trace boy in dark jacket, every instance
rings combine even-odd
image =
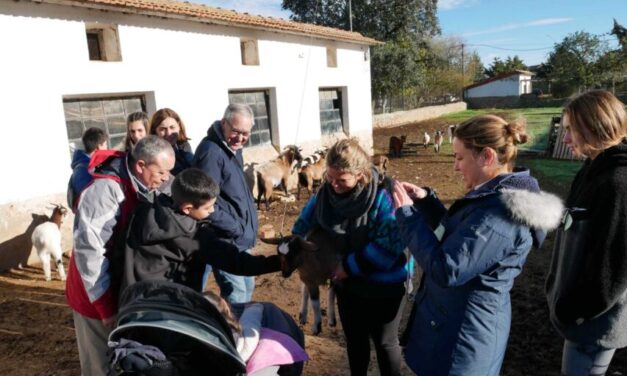
[[[93,179],[88,170],[88,166],[91,158],[97,150],[106,150],[108,138],[104,130],[94,127],[86,130],[82,136],[82,142],[85,150],[76,149],[73,155],[71,165],[73,172],[69,180],[67,196],[68,206],[75,213],[80,194]]]
[[[197,291],[201,291],[201,280],[206,263],[237,275],[251,276],[273,272],[280,270],[279,256],[254,256],[244,252],[239,252],[236,246],[219,239],[213,234],[205,219],[213,212],[219,189],[213,180],[200,169],[190,168],[180,173],[172,183],[172,197],[162,194],[155,198],[154,203],[144,202],[139,205],[131,221],[126,244],[122,285],[122,289],[136,282],[146,280],[166,280],[183,284]]]

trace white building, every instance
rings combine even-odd
[[[532,93],[532,87],[531,78],[535,73],[522,70],[516,70],[498,75],[494,77],[477,82],[464,88],[464,99],[495,97],[519,96],[523,94],[528,94]]]
[[[213,121],[219,119],[229,102],[245,102],[253,107],[257,119],[250,145],[245,151],[245,159],[261,161],[272,158],[287,144],[299,144],[307,150],[345,136],[358,136],[369,149],[372,145],[372,127],[369,46],[378,43],[357,33],[167,0],[23,0],[0,2],[0,71],[3,135],[0,139],[0,157],[4,179],[0,187],[0,269],[25,261],[30,251],[15,245],[25,241],[32,213],[49,214],[45,207],[49,202],[64,202],[71,161],[70,149],[78,145],[83,130],[94,125],[106,129],[114,146],[125,134],[125,115],[142,108],[150,115],[159,108],[168,107],[178,112],[184,122],[193,147],[198,144]],[[65,223],[64,249],[71,249],[70,224]]]

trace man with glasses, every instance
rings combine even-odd
[[[120,245],[124,244],[128,221],[139,200],[152,200],[157,190],[168,180],[175,161],[174,151],[168,142],[156,136],[149,136],[140,140],[130,154],[112,150],[98,150],[91,157],[89,172],[94,180],[79,196],[74,223],[74,248],[70,261],[65,293],[68,304],[72,310],[82,375],[115,375],[109,362],[107,342],[109,334],[115,323],[118,296],[121,279],[121,260]]]
[[[214,122],[196,150],[192,165],[203,170],[219,185],[220,193],[215,205],[215,211],[207,218],[217,235],[230,241],[237,246],[240,251],[250,252],[255,245],[258,226],[257,214],[253,197],[246,180],[243,168],[242,148],[247,142],[250,135],[254,120],[254,115],[252,110],[249,106],[241,104],[230,104],[226,109],[222,120]],[[213,269],[214,275],[221,290],[221,296],[231,303],[245,303],[251,301],[254,288],[254,277],[237,276],[218,270]],[[211,269],[208,265],[201,286],[204,289],[208,274]]]

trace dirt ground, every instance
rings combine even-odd
[[[22,269],[14,269],[0,274],[0,375],[79,375],[80,371],[71,313],[64,300],[64,283],[57,280],[46,282],[40,268],[27,267]],[[512,327],[506,356],[502,370],[502,375],[559,375],[562,340],[550,325],[543,289],[545,275],[550,260],[552,241],[550,236],[543,248],[531,252],[522,275],[517,278],[512,294]],[[444,124],[437,121],[429,121],[399,128],[376,130],[374,134],[375,152],[387,152],[388,139],[392,135],[407,134],[408,138],[401,158],[393,159],[388,173],[395,178],[435,188],[446,205],[465,193],[460,178],[453,170],[450,146],[445,140],[443,153],[436,155],[430,146],[427,150],[420,145],[424,129],[431,133],[437,128],[445,130]],[[303,327],[306,337],[306,349],[311,359],[306,365],[304,375],[349,375],[341,327],[329,328],[323,316],[323,334],[312,337],[309,323]],[[286,280],[275,274],[257,277],[254,300],[274,302],[296,318],[300,302],[300,283],[296,274]],[[260,225],[270,224],[287,234],[306,199],[294,203],[286,204],[274,202],[268,211],[259,212]],[[627,351],[618,351],[608,375],[627,375]],[[264,254],[275,252],[271,246],[261,244],[255,251]],[[370,369],[371,376],[378,374],[374,357]],[[326,293],[322,291],[322,306],[326,308]],[[546,190],[551,190],[550,182],[542,182]],[[406,368],[403,374],[412,375]]]

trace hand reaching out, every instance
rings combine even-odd
[[[393,195],[394,201],[394,205],[396,209],[402,206],[409,205],[413,205],[413,201],[425,198],[427,195],[427,191],[413,184],[405,182],[400,182],[396,181],[394,187]]]

